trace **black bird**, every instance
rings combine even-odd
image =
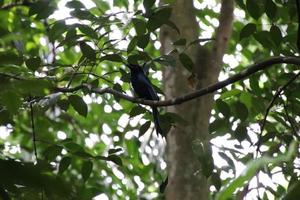
[[[127,64],[131,72],[131,83],[134,90],[137,95],[141,98],[143,98],[149,100],[159,100],[159,98],[151,83],[149,79],[144,72],[143,68],[141,66],[133,64]],[[163,136],[164,136],[163,132],[162,131],[159,118],[159,113],[157,109],[157,107],[151,106],[155,126],[157,133]]]

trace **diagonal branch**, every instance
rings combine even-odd
[[[282,102],[284,109],[284,110],[287,120],[289,123],[291,127],[293,135],[297,138],[298,141],[300,141],[300,136],[298,134],[298,129],[297,131],[294,125],[294,123],[291,117],[289,116],[288,107],[284,100],[282,98]],[[298,73],[297,75],[299,75]]]
[[[155,101],[132,97],[111,88],[94,88],[88,84],[82,84],[72,88],[66,88],[68,87],[60,88],[54,88],[55,91],[65,93],[74,92],[78,91],[82,89],[87,89],[89,93],[95,93],[101,95],[107,93],[112,94],[117,97],[135,103],[146,105],[161,107],[165,106],[178,105],[183,103],[208,94],[216,92],[216,91],[236,82],[247,78],[251,75],[259,71],[264,70],[269,67],[276,64],[284,64],[282,63],[289,64],[300,65],[300,57],[284,57],[278,56],[280,57],[272,57],[268,59],[258,63],[250,65],[244,70],[223,81],[221,81],[190,93],[179,97],[167,100],[161,101]],[[0,77],[6,77],[18,80],[26,80],[26,78],[12,74],[8,74],[0,72]]]
[[[173,99],[161,101],[155,101],[142,99],[129,96],[123,93],[110,88],[94,88],[88,84],[84,84],[77,86],[73,88],[57,88],[54,90],[65,93],[70,92],[74,92],[84,88],[88,90],[91,93],[95,93],[100,94],[108,93],[112,94],[117,97],[136,103],[153,106],[161,107],[165,106],[178,105],[183,103],[205,95],[216,92],[216,91],[225,87],[231,84],[249,77],[251,75],[259,71],[264,70],[269,67],[276,64],[284,64],[282,63],[289,64],[300,65],[300,57],[273,57],[266,60],[249,66],[244,70],[223,81],[210,85],[209,86],[179,97]]]

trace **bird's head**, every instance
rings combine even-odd
[[[130,72],[134,72],[143,71],[142,67],[136,64],[133,64],[129,63],[125,65],[132,71]]]

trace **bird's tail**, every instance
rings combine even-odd
[[[156,107],[152,107],[153,116],[155,127],[157,134],[159,134],[164,137],[163,131],[162,131],[160,122],[159,117],[159,113]]]

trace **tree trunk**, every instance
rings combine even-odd
[[[204,143],[209,144],[208,132],[210,115],[213,103],[213,95],[208,95],[180,105],[167,108],[169,112],[175,112],[188,122],[187,126],[179,125],[172,128],[167,137],[167,153],[168,173],[169,181],[166,190],[166,200],[190,200],[192,199],[204,200],[209,198],[209,185],[206,178],[201,172],[201,164],[192,150],[192,143],[195,139],[199,139]],[[191,57],[195,64],[194,71],[198,82],[194,87],[188,80],[191,73],[182,67],[178,60],[176,68],[166,67],[163,73],[164,89],[167,99],[177,97],[187,93],[194,89],[198,89],[204,87],[217,81],[221,67],[222,59],[231,31],[231,26],[233,18],[233,0],[223,0],[219,21],[219,26],[216,33],[213,49],[207,49],[197,44],[188,48],[185,53]],[[161,28],[160,38],[162,46],[161,49],[162,54],[167,54],[175,48],[171,43],[181,38],[186,38],[188,43],[199,38],[199,26],[196,20],[195,11],[192,0],[176,0],[172,5],[172,15],[171,19],[177,26],[180,30],[180,35],[168,27]]]

